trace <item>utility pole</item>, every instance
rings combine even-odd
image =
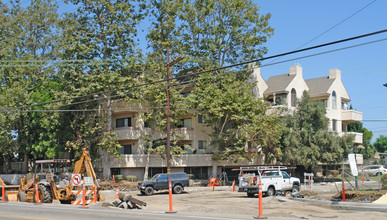
[[[169,62],[169,48],[167,48],[167,66],[166,64],[167,70],[167,141],[166,145],[167,155],[167,174],[170,174],[171,167],[170,162],[170,94],[169,90],[170,86],[170,72],[169,70],[171,66],[172,66],[183,59],[185,59],[183,57],[179,57],[174,60],[171,62]],[[169,212],[165,212],[168,213],[174,213],[172,207],[172,185],[170,180],[169,179],[169,175],[166,176],[168,176],[169,190]]]

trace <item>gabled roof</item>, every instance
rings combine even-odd
[[[269,87],[265,90],[264,94],[267,95],[277,92],[283,92],[288,86],[295,77],[296,75],[283,74],[281,75],[271,76],[266,82],[266,83],[268,86]]]
[[[321,78],[316,78],[304,80],[309,88],[309,95],[312,97],[320,95],[328,94],[328,91],[335,79],[331,79],[328,77],[319,77]]]

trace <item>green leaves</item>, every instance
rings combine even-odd
[[[328,131],[328,120],[325,116],[325,106],[320,102],[316,101],[312,101],[307,92],[304,92],[302,98],[297,103],[297,110],[292,114],[287,115],[286,120],[286,125],[279,143],[281,150],[279,158],[283,164],[302,165],[306,167],[311,167],[316,165],[319,163],[329,163],[340,162],[348,151],[349,144],[351,144],[353,140],[353,136],[348,136],[340,137],[332,132]]]

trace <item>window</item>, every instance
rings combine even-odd
[[[202,140],[199,140],[198,143],[198,149],[206,149],[207,145],[206,141]]]
[[[124,118],[116,119],[116,128],[125,127],[129,127],[133,126],[131,124],[131,117],[127,117],[129,118]]]
[[[332,129],[333,131],[337,131],[337,121],[338,120],[334,119],[332,121]]]
[[[199,114],[198,117],[198,123],[204,123],[205,122],[204,119],[203,115]]]
[[[332,96],[332,109],[336,109],[337,108],[337,104],[336,93],[337,92],[333,91]]]
[[[292,107],[296,107],[296,98],[297,100],[296,90],[293,88],[291,91],[291,105]]]
[[[191,118],[187,118],[185,119],[181,119],[181,121],[180,125],[179,125],[176,127],[183,128],[192,128]]]
[[[324,104],[325,109],[326,107],[327,109],[327,99],[324,99],[320,101]]]
[[[131,144],[127,145],[122,145],[122,148],[119,148],[118,151],[120,154],[132,154],[132,148]]]

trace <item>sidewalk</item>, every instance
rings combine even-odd
[[[377,204],[387,204],[387,194],[385,194],[377,200],[376,200],[372,203]]]

